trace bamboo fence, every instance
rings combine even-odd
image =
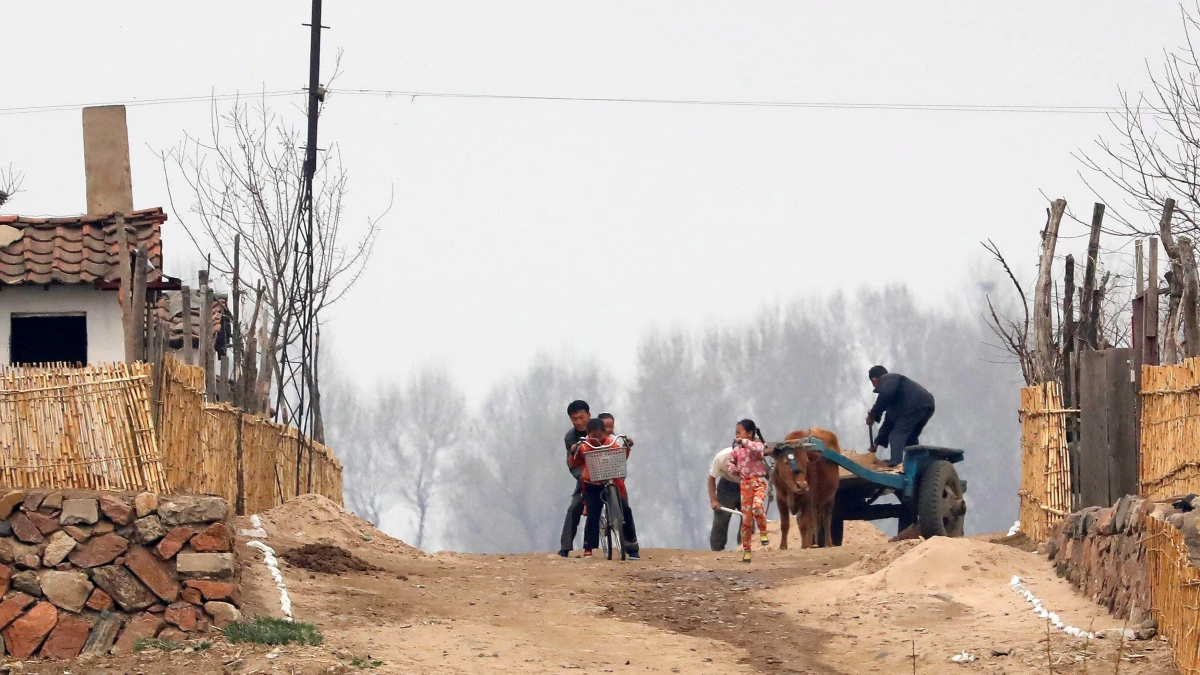
[[[171,486],[175,489],[222,496],[234,505],[239,513],[261,512],[306,492],[319,494],[342,504],[342,467],[329,448],[301,437],[295,429],[245,412],[226,404],[205,403],[203,369],[186,365],[168,355],[164,358],[160,426],[163,459]]]
[[[1192,358],[1178,365],[1164,366],[1147,366],[1143,368],[1141,399],[1142,404],[1139,473],[1140,490],[1143,496],[1158,499],[1181,494],[1200,492],[1200,359]]]
[[[1060,384],[1054,382],[1023,388],[1021,392],[1021,415],[1022,481],[1019,493],[1021,530],[1033,541],[1044,541],[1052,527],[1071,511],[1070,463],[1066,438],[1066,416],[1074,411],[1063,409]]]
[[[40,367],[0,366],[0,485],[26,487],[166,491],[167,484],[151,417],[150,381],[151,367],[143,363],[96,365],[76,369],[63,364]]]
[[[1172,647],[1175,662],[1181,675],[1200,675],[1200,570],[1192,562],[1182,533],[1168,522],[1147,517],[1147,559],[1151,593],[1151,605],[1158,624],[1158,631],[1167,637]]]

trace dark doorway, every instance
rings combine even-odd
[[[11,316],[10,362],[16,365],[64,362],[72,365],[88,363],[86,315],[70,315],[66,316]]]

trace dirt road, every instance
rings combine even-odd
[[[1046,560],[1011,547],[970,539],[889,544],[874,527],[854,525],[843,548],[758,552],[752,565],[743,565],[735,553],[645,549],[641,563],[562,558],[552,554],[504,555],[420,554],[328,504],[312,503],[301,508],[287,505],[265,518],[269,544],[280,552],[317,540],[349,550],[381,570],[330,575],[284,565],[283,574],[297,619],[316,623],[327,640],[318,648],[241,648],[220,644],[198,654],[144,654],[122,660],[101,660],[78,672],[261,673],[387,672],[392,673],[911,673],[931,673],[1048,673],[1102,673],[1113,673],[1118,640],[1083,640],[1052,631],[1047,652],[1047,626],[1008,585],[1015,574],[1068,623],[1097,630],[1121,626],[1054,576]],[[256,552],[242,551],[248,612],[280,615],[280,596]],[[1165,641],[1128,643],[1121,674],[1174,673]],[[962,665],[950,659],[965,650],[977,660]],[[50,667],[25,672],[62,672]]]

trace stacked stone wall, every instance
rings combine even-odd
[[[228,502],[218,497],[84,491],[45,491],[22,489],[0,490],[0,629],[6,654],[19,658],[38,656],[68,659],[84,654],[130,653],[141,639],[182,640],[241,619],[233,530]]]

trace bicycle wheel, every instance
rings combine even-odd
[[[615,538],[620,554],[620,559],[625,561],[628,542],[626,541],[624,532],[623,505],[618,488],[613,483],[605,487],[605,508],[611,531],[615,532]]]
[[[608,519],[606,508],[602,513],[600,520],[600,545],[607,560],[612,560],[612,535],[611,526]]]

